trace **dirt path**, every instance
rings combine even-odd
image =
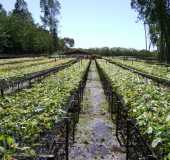
[[[75,138],[75,143],[70,150],[69,157],[70,160],[125,160],[125,152],[124,154],[122,147],[121,149],[115,135],[115,127],[112,122],[109,118],[108,110],[108,106],[102,87],[96,67],[94,62],[93,61],[89,72],[87,84],[85,90],[84,101],[82,105],[82,110],[80,116],[79,125],[78,123]]]

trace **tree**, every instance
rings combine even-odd
[[[54,26],[56,25],[50,25],[54,27],[50,30],[48,30],[34,23],[32,16],[27,7],[27,3],[23,0],[16,0],[15,7],[12,12],[11,12],[7,14],[5,10],[1,4],[0,7],[0,53],[11,54],[38,54],[51,53],[51,52],[55,47],[58,43],[57,27]]]
[[[74,39],[65,37],[64,39],[64,43],[66,48],[74,47],[74,42],[75,44]]]
[[[42,11],[43,15],[42,17],[41,15],[41,19],[43,23],[45,28],[48,27],[51,33],[52,32],[53,32],[54,29],[58,29],[55,27],[57,27],[58,21],[58,17],[57,17],[60,13],[60,2],[59,4],[58,0],[40,0],[40,7]]]
[[[7,46],[8,48],[8,38],[9,36],[4,28],[4,24],[6,23],[7,19],[7,13],[1,4],[0,5],[0,53],[5,51],[4,50]]]
[[[63,38],[61,39],[59,39],[58,42],[59,50],[64,51],[65,49],[65,43]]]
[[[3,8],[2,4],[0,4],[0,15],[2,15],[6,16],[7,14],[6,10]]]
[[[136,10],[138,13],[138,18],[143,21],[147,23],[149,27],[150,38],[152,43],[157,45],[160,55],[159,54],[160,60],[168,61],[166,62],[170,63],[170,37],[167,35],[170,35],[170,4],[169,0],[151,0],[153,1],[147,0],[131,0],[131,4],[132,8]]]
[[[58,0],[40,0],[40,7],[42,11],[43,15],[42,14],[41,19],[43,23],[44,28],[48,28],[50,32],[53,36],[54,44],[54,48],[57,48],[58,46],[58,21],[59,23],[58,18],[59,13],[60,15],[60,4]]]
[[[21,17],[24,21],[33,22],[33,19],[31,13],[28,11],[27,4],[24,0],[16,0],[15,7],[13,11],[13,14]]]

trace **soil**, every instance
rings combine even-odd
[[[125,149],[121,147],[120,146],[115,135],[115,125],[110,118],[108,110],[108,105],[99,77],[96,66],[94,62],[92,62],[89,73],[84,95],[84,100],[82,104],[82,110],[80,116],[79,122],[76,129],[75,140],[76,141],[70,149],[69,158],[71,160],[125,160],[126,158]]]

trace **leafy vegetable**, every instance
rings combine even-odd
[[[64,111],[67,106],[66,105],[73,91],[77,89],[79,84],[86,69],[87,68],[88,60],[82,60],[84,61],[75,64],[70,67],[63,70],[45,79],[39,83],[34,84],[32,88],[24,90],[13,95],[5,97],[0,99],[0,106],[1,110],[0,115],[0,135],[0,139],[5,136],[10,136],[5,139],[7,145],[0,143],[1,151],[3,152],[5,148],[5,153],[2,153],[0,156],[12,155],[17,152],[18,148],[21,152],[25,152],[33,154],[34,152],[32,146],[36,143],[39,138],[40,134],[41,133],[48,129],[52,129],[54,125],[60,118],[60,117],[64,116],[66,112]],[[11,146],[10,148],[7,146]]]
[[[43,70],[48,69],[60,64],[68,62],[71,59],[66,59],[62,60],[63,59],[55,61],[45,60],[41,61],[42,62],[47,62],[49,61],[49,63],[46,63],[42,64],[39,62],[26,62],[21,65],[22,64],[8,65],[0,66],[0,79],[11,80],[13,80],[10,78],[17,78],[24,77],[25,74],[36,72]],[[27,67],[22,67],[25,65]],[[15,68],[12,68],[13,67]]]
[[[126,65],[130,67],[132,67],[145,73],[146,73],[156,76],[170,80],[170,68],[167,67],[163,65],[153,64],[148,63],[141,61],[134,61],[126,60],[116,59],[112,59],[113,61]]]
[[[165,154],[167,157],[170,152],[170,123],[169,119],[170,111],[170,90],[161,86],[157,86],[150,80],[147,81],[142,77],[129,71],[123,69],[113,64],[108,63],[104,60],[97,60],[100,65],[109,76],[112,82],[112,85],[116,92],[123,96],[125,102],[129,109],[129,113],[131,117],[136,119],[138,124],[140,128],[141,133],[148,139],[152,147],[159,153],[165,152]]]

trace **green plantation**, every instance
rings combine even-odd
[[[27,58],[4,60],[4,65],[0,66],[2,80],[6,82],[6,89],[1,83],[1,92],[3,91],[0,100],[0,155],[2,159],[6,160],[14,158],[19,159],[27,158],[36,159],[39,157],[54,155],[53,151],[47,147],[49,144],[43,142],[43,137],[57,136],[57,143],[64,138],[63,146],[57,146],[49,137],[49,142],[53,147],[57,147],[58,157],[60,157],[59,151],[67,146],[68,152],[65,150],[64,154],[67,158],[69,152],[73,158],[76,151],[72,149],[71,139],[76,137],[76,123],[79,123],[78,118],[75,122],[74,118],[80,115],[80,122],[77,134],[82,130],[81,124],[83,121],[84,132],[87,132],[85,127],[93,124],[92,119],[96,120],[106,120],[105,124],[112,120],[113,126],[118,127],[115,131],[116,137],[120,139],[119,134],[119,129],[123,131],[122,142],[127,146],[126,151],[130,158],[142,157],[146,158],[150,155],[138,152],[134,156],[128,147],[129,145],[135,150],[136,146],[141,150],[140,145],[135,144],[136,138],[132,136],[128,140],[126,129],[129,130],[129,134],[134,133],[138,138],[143,140],[139,143],[145,143],[149,147],[148,152],[152,153],[153,158],[158,159],[168,159],[170,152],[169,138],[170,134],[169,130],[170,124],[170,112],[169,108],[170,104],[170,93],[168,83],[165,84],[152,78],[152,75],[168,81],[170,80],[165,76],[169,73],[166,66],[162,66],[161,64],[149,63],[142,61],[131,60],[111,59],[105,57],[96,60],[71,58],[59,59],[38,58],[32,59]],[[127,124],[120,127],[118,122],[124,114],[122,124],[134,120],[133,126],[129,129]],[[104,103],[101,100],[106,98],[102,94],[100,98],[101,92],[95,91],[98,89],[103,90],[107,98],[108,104]],[[164,70],[166,74],[153,74],[152,70],[157,66],[157,71]],[[123,104],[118,109],[116,106],[118,100],[114,99],[118,96],[123,97],[119,101]],[[139,73],[127,68],[122,68],[121,64],[132,68],[134,64]],[[73,121],[66,123],[62,119],[69,116]],[[23,75],[34,75],[28,85],[22,85],[27,83],[30,78]],[[85,96],[83,101],[83,86],[87,86]],[[151,77],[145,77],[145,74],[141,75],[141,72],[147,72]],[[86,133],[82,139],[90,139],[91,133],[86,138]],[[105,119],[110,112],[113,118]],[[93,134],[101,134],[96,128]],[[126,157],[123,152],[117,157]],[[152,71],[145,70],[145,64]],[[15,84],[19,84],[20,88],[17,90]],[[69,124],[69,130],[67,130],[67,124]],[[100,87],[102,81],[103,89]],[[96,78],[98,73],[100,78]],[[89,117],[93,113],[94,117]],[[89,119],[84,122],[84,118]],[[58,132],[53,132],[56,128]],[[45,147],[44,153],[41,151]],[[94,105],[92,111],[90,108]],[[109,140],[103,140],[105,143]],[[106,139],[103,135],[101,138]],[[89,89],[88,85],[92,85]],[[101,114],[99,111],[101,106]],[[81,143],[81,138],[78,142]],[[68,139],[68,146],[66,139]],[[138,130],[136,133],[136,127]],[[123,115],[120,114],[122,111]]]
[[[0,0],[0,160],[170,160],[170,35],[170,0],[144,0],[116,1],[110,0],[106,1],[88,0],[84,1],[38,0]]]
[[[151,146],[159,153],[165,151],[168,156],[170,151],[169,140],[170,133],[169,131],[170,123],[169,119],[170,115],[170,108],[169,110],[170,102],[170,93],[169,89],[162,86],[159,86],[150,80],[146,81],[146,79],[140,76],[129,71],[123,69],[113,64],[106,64],[106,61],[102,60],[99,60],[99,64],[108,75],[111,80],[113,88],[116,92],[123,96],[125,103],[128,107],[128,112],[131,118],[135,118],[142,134],[148,139]],[[136,62],[139,63],[141,62]]]
[[[14,95],[8,96],[4,98],[1,98],[0,107],[1,112],[0,115],[2,121],[0,122],[1,138],[1,148],[4,152],[4,157],[7,154],[13,154],[18,151],[24,151],[28,152],[32,151],[33,153],[32,147],[36,144],[41,132],[43,132],[48,129],[51,129],[59,119],[61,117],[65,115],[65,108],[69,99],[70,95],[72,91],[76,90],[89,61],[83,60],[80,65],[80,62],[74,65],[69,68],[59,72],[58,73],[47,78],[42,81],[42,82],[34,84],[31,89],[26,89]]]
[[[43,70],[48,69],[57,65],[61,65],[62,63],[70,61],[68,60],[70,59],[66,60],[59,60],[55,61],[55,59],[51,60],[50,60],[47,59],[42,61],[42,60],[34,62],[25,62],[21,64],[18,64],[14,65],[16,64],[8,65],[10,64],[6,65],[0,66],[0,74],[1,72],[0,78],[3,79],[9,80],[19,78],[17,77],[21,78],[24,77],[25,74],[27,74],[40,71]]]

